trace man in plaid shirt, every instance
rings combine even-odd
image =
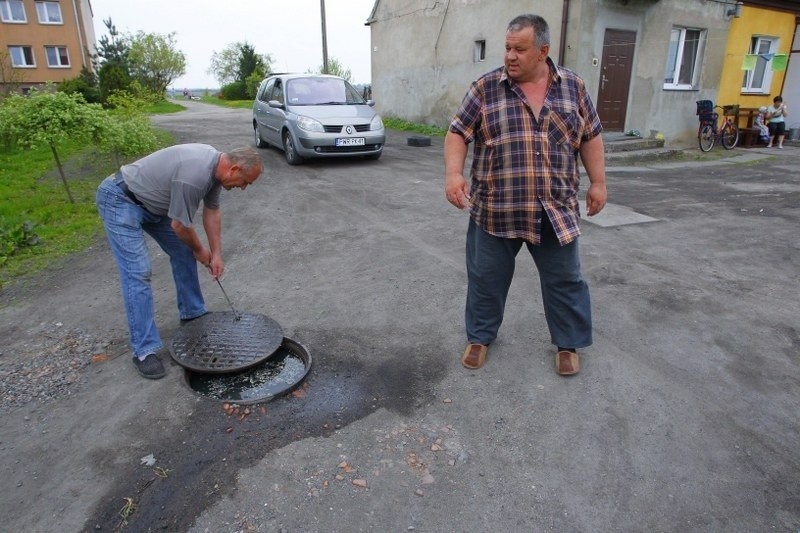
[[[550,45],[548,24],[540,15],[520,15],[508,23],[504,66],[482,76],[472,84],[452,122],[444,142],[445,190],[448,201],[460,209],[471,209],[466,246],[468,288],[465,318],[468,343],[461,363],[470,370],[482,367],[486,359],[489,344],[494,341],[503,319],[504,306],[514,272],[515,257],[524,243],[533,258],[540,276],[543,303],[552,343],[557,346],[555,368],[560,375],[574,375],[581,369],[577,349],[592,344],[590,297],[588,287],[581,275],[578,245],[580,211],[577,197],[580,177],[577,159],[579,154],[591,183],[586,196],[587,215],[593,216],[603,210],[607,197],[602,126],[583,82],[575,73],[556,65],[548,56]],[[470,187],[463,174],[468,144],[474,143]]]

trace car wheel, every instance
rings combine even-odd
[[[297,153],[295,149],[293,140],[289,132],[285,131],[283,135],[283,141],[284,153],[286,160],[289,165],[298,165],[302,163],[303,159]]]
[[[259,130],[256,124],[254,123],[253,125],[254,129],[255,145],[259,148],[264,148],[268,146],[268,144],[261,138]]]

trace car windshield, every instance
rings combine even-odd
[[[335,78],[309,78],[294,78],[287,81],[287,104],[292,105],[341,105],[366,104],[355,88],[344,80]]]

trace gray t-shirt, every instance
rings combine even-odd
[[[166,215],[186,226],[191,226],[201,200],[206,208],[218,209],[221,187],[221,183],[215,179],[214,174],[221,153],[211,146],[203,144],[180,144],[157,151],[133,163],[121,166],[120,171],[129,189],[144,205],[149,212],[158,215]]]

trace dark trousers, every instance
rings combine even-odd
[[[494,341],[502,322],[506,300],[515,269],[515,258],[524,242],[535,263],[540,277],[543,304],[552,344],[566,348],[580,348],[592,345],[591,307],[588,286],[581,276],[578,243],[577,239],[566,245],[561,246],[547,217],[543,215],[545,223],[541,245],[534,245],[521,239],[509,239],[496,237],[486,232],[470,219],[467,235],[466,258],[468,285],[465,319],[468,342],[487,345]]]

